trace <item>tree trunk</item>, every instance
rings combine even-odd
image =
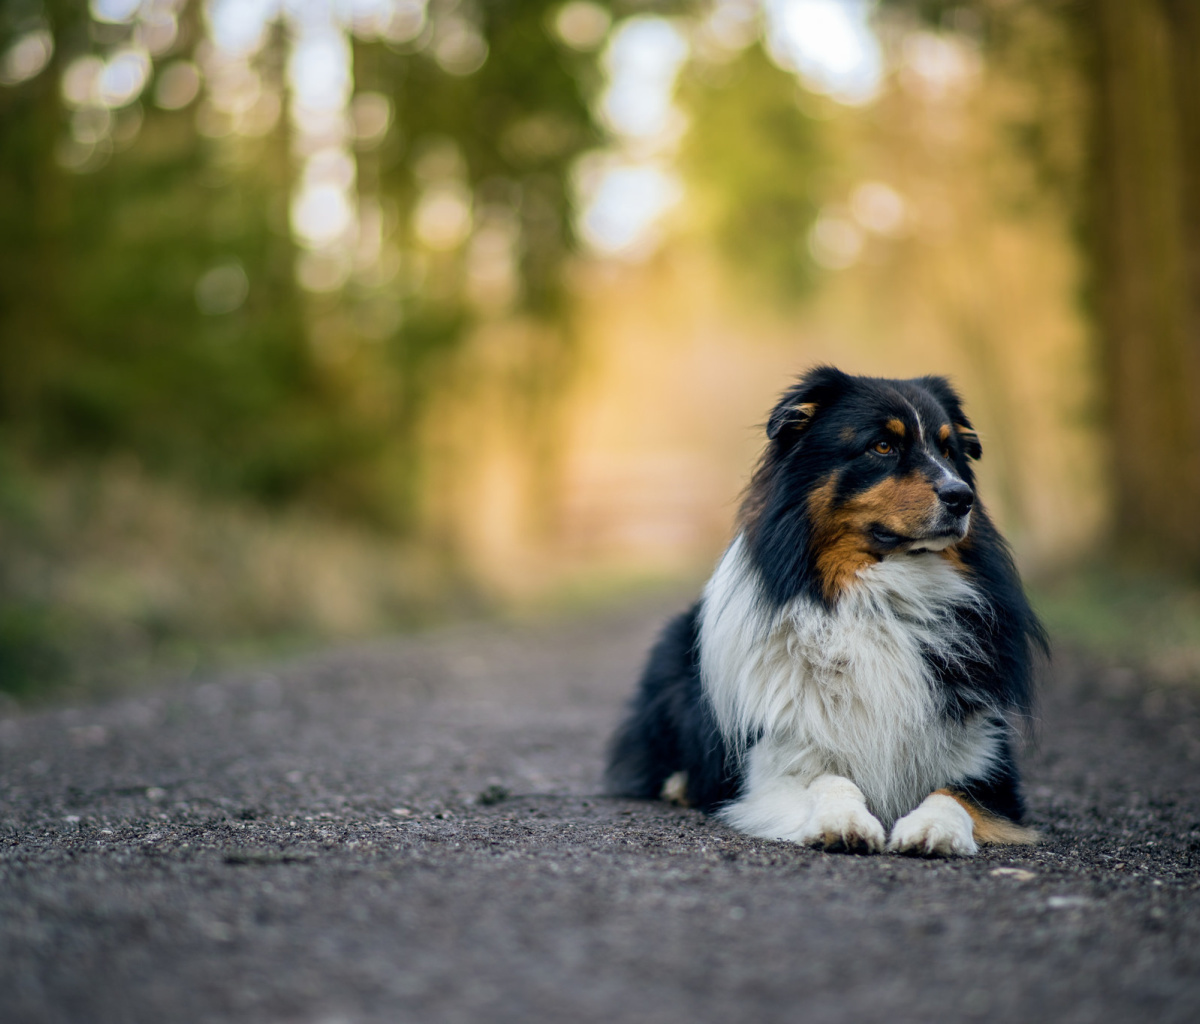
[[[1092,36],[1095,106],[1092,225],[1098,317],[1107,390],[1115,508],[1115,541],[1121,550],[1175,569],[1200,574],[1200,5],[1194,0],[1094,0],[1083,5],[1083,24]]]

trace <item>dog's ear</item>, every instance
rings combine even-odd
[[[944,408],[951,421],[964,453],[969,459],[978,460],[982,454],[982,447],[976,432],[962,408],[962,400],[953,386],[944,376],[927,376],[914,381],[933,395]]]
[[[818,412],[832,404],[845,388],[850,378],[832,366],[818,366],[809,371],[783,394],[769,417],[766,427],[767,438],[773,441],[781,439],[796,439],[810,426]]]
[[[970,459],[977,460],[981,458],[982,452],[982,447],[976,432],[969,423],[960,421],[953,424],[965,455]]]
[[[781,401],[772,412],[767,424],[766,431],[768,439],[776,441],[785,431],[799,435],[809,426],[819,407],[817,402],[801,402]]]

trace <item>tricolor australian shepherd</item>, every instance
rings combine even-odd
[[[768,418],[766,447],[740,511],[738,531],[694,608],[669,623],[652,653],[628,714],[612,742],[606,780],[614,795],[684,800],[751,835],[846,851],[971,856],[981,843],[1028,843],[1037,835],[1020,824],[1024,811],[1008,721],[1029,711],[1034,657],[1045,645],[1044,632],[1027,602],[1008,548],[976,497],[971,461],[980,458],[981,445],[952,386],[941,376],[897,381],[854,376],[819,366],[788,390]]]

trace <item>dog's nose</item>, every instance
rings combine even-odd
[[[973,493],[970,487],[964,482],[960,480],[948,480],[938,487],[937,494],[939,498],[951,514],[960,517],[966,515],[970,510],[973,504]]]

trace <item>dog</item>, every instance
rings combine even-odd
[[[1036,843],[1037,833],[1022,825],[1025,809],[1014,752],[1014,720],[1030,714],[1035,663],[1047,649],[1047,638],[1025,595],[1009,549],[977,498],[971,463],[982,456],[980,441],[952,384],[941,376],[894,380],[849,375],[827,365],[810,370],[782,395],[766,423],[766,445],[741,505],[735,535],[695,606],[666,625],[610,747],[605,781],[610,795],[670,799],[701,809],[746,834],[843,852],[973,856],[982,843]]]

